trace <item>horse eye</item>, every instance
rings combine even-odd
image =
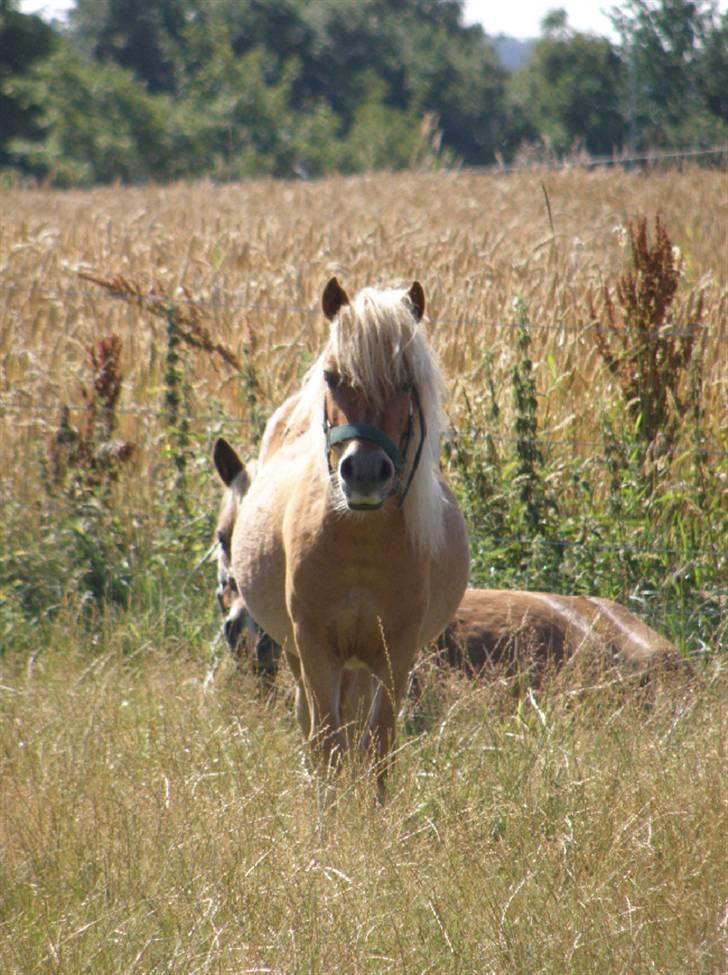
[[[330,389],[335,389],[340,383],[340,374],[334,370],[325,369],[323,375],[326,383]]]

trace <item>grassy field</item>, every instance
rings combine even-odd
[[[4,669],[0,818],[0,967],[3,972],[350,973],[658,973],[721,975],[726,969],[726,671],[676,678],[644,692],[633,686],[552,686],[518,704],[505,683],[479,689],[454,680],[440,691],[442,714],[426,734],[404,737],[388,803],[377,807],[371,782],[345,775],[335,807],[324,812],[305,773],[303,749],[285,697],[266,708],[249,682],[222,681],[205,692],[199,651],[181,642],[160,642],[146,631],[136,654],[127,653],[117,627],[102,631],[103,650],[63,619],[40,666]]]
[[[725,172],[532,171],[514,175],[420,174],[301,183],[199,184],[89,191],[0,190],[0,971],[11,973],[524,973],[725,974],[728,945],[727,781],[728,287]],[[324,340],[319,293],[334,272],[350,293],[369,283],[421,280],[428,298],[429,329],[447,378],[452,429],[442,456],[471,524],[474,583],[587,592],[620,599],[676,641],[695,666],[642,687],[615,674],[562,674],[526,694],[506,678],[481,688],[453,675],[426,674],[424,719],[402,722],[401,749],[388,804],[377,807],[370,782],[351,769],[325,811],[308,776],[285,674],[275,701],[263,702],[251,677],[217,667],[214,569],[201,560],[210,544],[219,491],[208,456],[219,433],[252,457],[261,422],[292,388]],[[678,384],[685,405],[672,449],[644,447],[618,384],[595,348],[593,313],[629,263],[629,223],[659,213],[684,262],[671,320],[686,328],[702,300],[702,339]],[[109,431],[91,411],[104,379],[88,360],[95,343],[113,334],[120,340],[120,390]],[[515,393],[532,377],[537,396],[529,418],[541,455],[526,478],[515,432],[526,411]],[[134,445],[131,457],[105,467],[89,459],[107,436]],[[88,447],[56,469],[53,450],[86,438]],[[536,530],[525,515],[524,482],[544,519]],[[121,299],[77,272],[115,280]]]

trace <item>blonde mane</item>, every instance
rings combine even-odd
[[[321,442],[321,454],[323,459],[322,404],[325,387],[323,372],[334,361],[344,382],[363,393],[373,406],[381,408],[392,393],[408,384],[415,385],[424,417],[427,431],[420,461],[403,509],[407,531],[418,549],[432,556],[441,550],[445,541],[444,497],[439,476],[440,439],[443,427],[442,396],[443,383],[438,364],[421,325],[414,317],[405,289],[386,289],[366,288],[359,292],[351,303],[343,306],[332,322],[329,340],[322,354],[304,378],[300,398],[291,418],[290,427],[307,421],[310,430]],[[414,458],[415,448],[411,448],[409,462]]]

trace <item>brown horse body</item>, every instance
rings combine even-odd
[[[230,566],[241,604],[284,650],[297,681],[297,716],[319,762],[334,767],[343,753],[357,745],[377,759],[386,759],[394,745],[396,715],[417,650],[432,641],[451,619],[465,590],[469,550],[464,522],[453,496],[438,473],[440,414],[438,373],[418,324],[425,301],[418,284],[407,292],[362,292],[352,304],[334,279],[324,292],[324,311],[333,324],[329,343],[301,389],[273,415],[266,430],[255,476],[247,493],[240,490],[230,552]]]
[[[453,620],[441,638],[440,644],[450,664],[472,675],[488,672],[492,667],[525,670],[540,670],[549,665],[558,666],[578,653],[590,654],[591,662],[616,665],[626,672],[641,672],[680,659],[676,647],[623,606],[611,600],[587,596],[567,596],[540,592],[468,589]]]

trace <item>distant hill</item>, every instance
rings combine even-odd
[[[536,39],[521,40],[504,35],[498,35],[490,39],[495,48],[499,59],[504,66],[512,71],[516,71],[526,65],[531,58]]]

